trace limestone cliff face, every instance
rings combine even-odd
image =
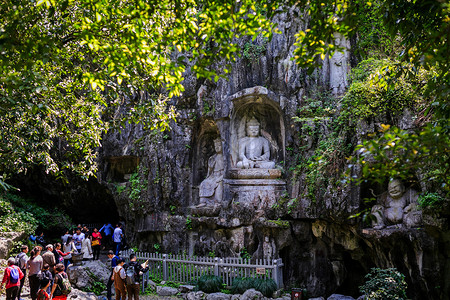
[[[293,119],[305,103],[304,96],[314,97],[313,92],[318,89],[339,97],[345,90],[347,73],[349,69],[349,52],[324,59],[322,68],[310,76],[292,61],[294,34],[305,25],[295,10],[278,15],[281,34],[274,36],[272,40],[240,40],[244,55],[235,62],[228,78],[214,82],[198,79],[190,74],[185,75],[185,94],[174,102],[179,114],[170,131],[150,134],[133,125],[120,132],[110,132],[103,143],[99,181],[112,192],[130,242],[143,250],[178,253],[185,252],[196,255],[237,256],[245,251],[255,258],[282,258],[285,265],[284,274],[285,284],[306,287],[312,295],[320,296],[337,292],[356,295],[366,273],[373,267],[396,267],[407,276],[410,285],[409,296],[416,299],[441,297],[449,288],[444,279],[450,267],[447,225],[431,223],[424,229],[395,229],[375,231],[362,231],[363,225],[347,217],[361,209],[361,187],[347,186],[338,190],[323,185],[323,197],[313,201],[303,196],[304,176],[292,173],[297,161],[297,149],[304,149],[309,154],[317,146]],[[256,115],[261,123],[261,132],[271,142],[271,158],[282,172],[281,178],[263,187],[250,181],[245,185],[233,181],[233,169],[236,165],[236,142],[242,128],[245,116]],[[219,137],[222,141],[226,167],[223,201],[213,208],[195,208],[199,202],[199,185],[208,175],[208,159],[215,153],[213,140]],[[361,124],[353,141],[361,140],[365,127],[375,124]],[[318,129],[326,132],[326,127]]]

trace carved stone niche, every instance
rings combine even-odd
[[[272,203],[278,201],[281,194],[285,189],[285,183],[281,178],[282,174],[281,169],[285,155],[285,131],[284,120],[279,103],[279,97],[263,87],[254,87],[242,91],[230,97],[233,107],[230,120],[229,151],[230,160],[228,166],[225,183],[225,191],[230,194],[234,202],[250,206],[258,210],[266,206],[263,202],[268,201]]]
[[[258,178],[258,173],[262,173],[259,178],[277,178],[281,177],[281,171],[275,166],[269,168],[257,166],[244,167],[239,163],[243,160],[239,153],[242,152],[243,143],[249,138],[249,127],[259,125],[259,130],[256,134],[260,140],[256,143],[263,143],[268,145],[270,154],[262,160],[273,162],[278,166],[284,161],[285,153],[285,132],[284,121],[279,104],[276,96],[265,88],[261,87],[247,89],[232,96],[233,110],[231,118],[230,139],[231,169],[228,177],[233,178]],[[249,177],[244,177],[247,172]]]
[[[200,215],[218,215],[223,199],[223,183],[224,169],[223,146],[216,123],[212,120],[205,120],[201,125],[198,136],[195,143],[197,146],[195,150],[193,170],[194,170],[193,179],[194,187],[192,197],[192,204],[190,207],[192,213]]]
[[[157,212],[155,213],[151,213],[136,219],[136,223],[135,226],[136,230],[138,233],[147,232],[161,232],[168,231],[166,227],[168,221],[168,217],[167,213],[163,213]]]
[[[135,156],[120,156],[116,157],[110,157],[106,158],[107,163],[106,178],[109,181],[121,182],[125,182],[129,180],[131,174],[136,171],[139,164],[139,157]]]

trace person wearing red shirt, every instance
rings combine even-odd
[[[7,260],[8,266],[5,270],[2,282],[0,286],[0,290],[3,289],[3,286],[6,282],[6,300],[14,300],[17,296],[20,285],[20,281],[24,276],[23,272],[22,272],[18,266],[15,266],[15,259],[11,257]],[[11,272],[17,272],[19,276],[18,279],[13,282],[12,283]]]
[[[101,246],[101,242],[102,236],[100,232],[99,232],[97,228],[94,228],[94,232],[92,234],[92,240],[93,258],[94,260],[98,260],[100,255]]]

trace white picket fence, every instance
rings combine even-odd
[[[258,259],[254,261],[231,257],[227,258],[207,257],[189,257],[185,255],[162,254],[156,253],[135,252],[131,249],[121,252],[121,257],[128,260],[131,253],[136,254],[138,261],[141,262],[149,261],[149,271],[143,275],[142,289],[149,278],[155,278],[166,281],[170,281],[182,283],[191,283],[197,281],[200,276],[205,275],[213,275],[222,277],[223,281],[227,286],[231,286],[234,278],[241,277],[272,278],[280,289],[283,287],[283,281],[282,268],[283,266],[282,259],[269,260],[265,259]]]

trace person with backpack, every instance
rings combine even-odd
[[[51,299],[60,300],[66,300],[72,289],[69,281],[68,276],[64,271],[64,266],[62,263],[58,263],[55,267],[56,274],[55,277],[54,282],[51,293]]]
[[[20,281],[24,276],[23,272],[21,271],[19,267],[15,265],[15,258],[11,257],[12,258],[9,258],[7,262],[8,266],[5,270],[2,282],[0,286],[0,290],[4,289],[3,288],[3,286],[6,282],[6,300],[12,300],[16,299],[18,292],[20,284]]]
[[[130,300],[134,297],[134,300],[139,300],[139,293],[140,275],[148,271],[149,267],[148,266],[148,260],[142,265],[137,262],[137,257],[134,253],[130,255],[130,262],[126,269],[126,283],[128,298]]]
[[[113,276],[115,291],[116,295],[115,300],[126,300],[126,287],[125,283],[126,275],[124,268],[124,260],[120,258],[117,262],[117,266],[113,269]]]
[[[37,294],[37,300],[50,300],[50,296],[47,292],[47,290],[50,286],[50,280],[49,280],[45,278],[40,280],[40,284],[41,288],[39,290]]]
[[[21,298],[21,292],[25,281],[27,264],[28,258],[27,254],[29,249],[27,245],[22,245],[21,247],[21,251],[15,258],[15,263],[21,270],[24,275],[24,276],[20,281],[20,285],[17,296],[17,300]]]
[[[41,254],[40,256],[41,251],[41,247],[40,246],[36,246],[30,253],[30,258],[27,263],[28,275],[30,290],[30,296],[32,300],[36,300],[38,291],[40,286],[40,281],[39,276],[43,267],[43,260]]]
[[[50,284],[47,290],[46,289],[47,293],[50,293],[51,291],[51,287],[53,283],[54,277],[52,273],[49,269],[50,269],[49,265],[46,263],[44,263],[43,268],[39,276],[40,281],[43,279],[48,279],[50,282]],[[41,287],[43,286],[41,285],[40,285]]]

